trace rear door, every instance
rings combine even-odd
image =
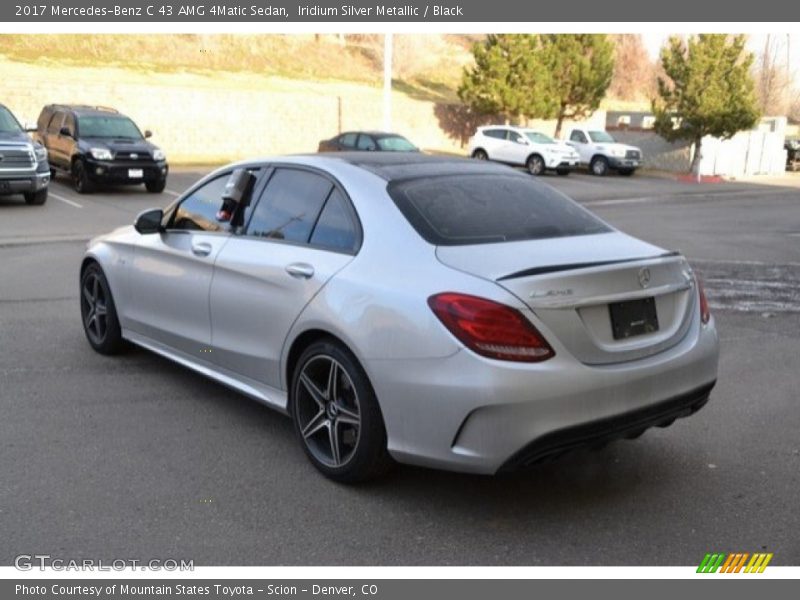
[[[283,388],[280,365],[283,346],[291,326],[305,307],[333,275],[351,261],[360,241],[360,233],[354,211],[343,189],[323,173],[296,167],[278,167],[273,173],[252,211],[244,235],[233,236],[217,257],[210,295],[213,359],[219,366],[275,388]]]
[[[507,130],[506,138],[498,148],[497,155],[499,160],[513,164],[524,164],[527,158],[529,147],[527,144],[527,139],[518,132],[511,130]]]

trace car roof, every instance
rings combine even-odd
[[[351,130],[338,135],[355,134],[363,134],[370,135],[376,137],[398,137],[405,138],[401,134],[390,132],[374,130]]]
[[[48,106],[49,109],[70,111],[78,115],[111,115],[124,116],[115,109],[110,107],[73,104],[54,104]]]
[[[484,174],[496,174],[515,175],[520,173],[509,167],[489,162],[465,158],[446,156],[433,156],[420,153],[388,152],[340,152],[335,154],[313,155],[303,155],[302,157],[317,160],[321,159],[344,162],[367,171],[389,182],[406,179],[434,176]]]

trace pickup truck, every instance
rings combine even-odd
[[[581,165],[587,166],[594,175],[605,176],[611,169],[627,176],[631,175],[642,165],[642,151],[636,147],[616,142],[612,136],[605,131],[586,128],[573,128],[565,142],[571,146],[579,153]]]
[[[0,195],[22,194],[28,205],[42,205],[46,202],[50,177],[50,170],[46,151],[40,144],[33,142],[13,114],[0,103]]]

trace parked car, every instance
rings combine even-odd
[[[299,156],[242,162],[213,171],[166,208],[143,211],[133,224],[92,240],[80,267],[80,310],[88,343],[99,353],[114,354],[131,341],[292,416],[299,442],[314,465],[329,478],[351,482],[378,476],[394,461],[485,474],[531,465],[579,446],[594,446],[621,437],[635,437],[651,426],[664,426],[703,407],[717,377],[718,338],[703,290],[685,258],[622,233],[549,186],[506,166],[464,159],[378,152]]]
[[[40,144],[33,142],[15,117],[8,108],[0,103],[0,195],[22,194],[28,205],[43,205],[47,199],[50,173],[46,150]]]
[[[579,157],[576,151],[567,145],[534,130],[507,126],[486,126],[478,128],[474,136],[470,139],[468,153],[474,159],[491,160],[513,165],[524,165],[532,175],[541,175],[547,170],[552,170],[561,175],[568,175],[579,163]]]
[[[630,176],[642,165],[642,151],[637,147],[616,142],[612,136],[605,131],[586,128],[573,128],[569,135],[567,143],[578,151],[581,164],[588,167],[591,173],[598,176],[604,176],[611,170],[616,170],[620,175]]]
[[[785,139],[784,148],[787,152],[786,170],[794,171],[800,168],[800,140],[796,139]]]
[[[323,140],[319,142],[318,152],[359,151],[413,152],[419,152],[418,148],[403,136],[393,133],[374,131],[349,131],[327,140]]]
[[[90,193],[100,184],[144,184],[148,192],[159,193],[165,189],[168,172],[168,166],[164,151],[145,139],[151,137],[151,131],[141,132],[131,119],[112,108],[94,106],[54,104],[44,107],[38,119],[36,137],[47,149],[53,178],[60,172],[72,178],[77,193]]]

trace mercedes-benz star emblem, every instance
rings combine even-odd
[[[648,288],[651,278],[651,274],[649,268],[646,267],[639,270],[638,275],[638,282],[642,288]]]

